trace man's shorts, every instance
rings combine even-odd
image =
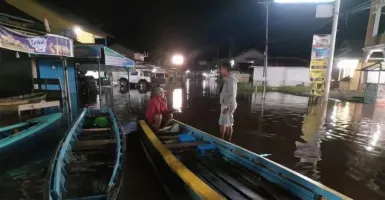
[[[219,125],[227,127],[233,126],[234,120],[234,113],[237,107],[237,105],[232,105],[234,106],[230,106],[228,112],[225,113],[227,114],[223,114],[223,111],[224,109],[221,105],[221,109],[219,121]]]

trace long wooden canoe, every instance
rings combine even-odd
[[[185,193],[192,199],[234,199],[238,200],[247,199],[277,199],[281,200],[292,199],[315,200],[350,200],[350,198],[331,189],[315,181],[272,161],[262,156],[249,151],[180,122],[174,121],[180,125],[180,132],[176,133],[160,133],[154,134],[145,121],[139,121],[143,133],[142,138],[144,150],[148,153],[149,160],[155,165],[154,169],[157,173],[171,195],[174,196],[173,186],[168,185],[172,176],[177,177],[180,184],[184,185]],[[164,170],[168,169],[169,173]],[[179,191],[178,195],[182,195]]]
[[[8,105],[21,104],[33,102],[37,102],[45,99],[47,94],[44,92],[37,92],[39,93],[34,93],[21,95],[15,96],[10,97],[0,98],[0,105]]]
[[[16,96],[3,98],[0,98],[0,111],[16,111],[18,106],[24,104],[32,103],[36,102],[40,102],[46,99],[47,93],[43,92],[38,92],[40,93],[34,93]]]
[[[44,199],[50,200],[75,199],[99,200],[112,199],[116,199],[122,182],[123,174],[123,165],[125,149],[125,139],[120,126],[113,112],[109,109],[96,110],[84,109],[77,119],[73,123],[60,143],[55,154],[51,160],[47,176],[47,182],[44,194]],[[104,124],[97,123],[98,119],[103,118]]]
[[[48,131],[53,131],[57,127],[60,122],[62,115],[61,113],[56,113],[48,115],[28,120],[24,122],[0,128],[0,152],[7,151],[11,152],[13,148],[18,148],[25,143],[30,142],[34,142],[33,140],[41,134]]]

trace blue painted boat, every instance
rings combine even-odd
[[[154,170],[170,196],[179,199],[237,199],[273,199],[334,200],[349,200],[350,198],[331,189],[315,181],[272,161],[261,155],[256,154],[238,146],[230,143],[180,122],[175,121],[179,126],[179,131],[175,133],[160,133],[154,134],[145,121],[140,121],[139,123],[143,132],[141,140],[145,151],[151,163],[153,163]],[[183,194],[181,190],[185,191]]]
[[[109,109],[96,110],[88,109],[84,109],[79,116],[73,123],[60,143],[50,163],[47,175],[47,182],[44,193],[44,199],[55,200],[70,199],[95,200],[116,199],[122,182],[123,174],[123,167],[125,148],[125,139],[121,128],[113,112]]]
[[[54,130],[59,124],[61,120],[62,114],[60,113],[55,113],[32,119],[20,123],[0,128],[0,151],[2,154],[6,152],[12,152],[16,148],[20,148],[23,144],[28,143],[34,143],[36,139],[39,139],[39,135]]]

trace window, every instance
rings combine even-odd
[[[156,73],[155,76],[157,78],[164,78],[165,76],[165,74],[163,73]]]
[[[147,71],[143,71],[143,75],[147,77],[150,77],[151,76],[151,72]]]
[[[134,76],[138,76],[138,72],[131,72],[131,75]]]

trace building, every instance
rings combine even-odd
[[[264,56],[263,53],[259,52],[260,51],[254,49],[250,49],[241,53],[232,59],[231,58],[230,62],[233,67],[238,69],[243,72],[247,72],[252,73],[252,71],[250,71],[250,66],[254,65],[254,64],[264,60]]]
[[[385,5],[385,1],[380,1],[372,0],[372,4],[371,8],[368,22],[367,33],[365,41],[364,53],[363,64],[361,70],[365,72],[363,76],[363,83],[385,83],[385,76],[383,72],[382,73],[384,67],[382,64],[385,60],[385,17],[382,12]]]
[[[28,0],[4,0],[9,4],[43,23],[44,23],[46,17],[47,21],[48,20],[51,31],[53,33],[74,39],[81,43],[85,43],[89,44],[95,43],[96,40],[111,36],[98,28],[90,24],[84,20],[75,16],[64,10],[53,5],[46,1]]]
[[[294,57],[270,57],[268,61],[269,65],[267,68],[267,85],[271,87],[287,86],[306,85],[310,85],[310,79],[309,62],[306,60]],[[263,74],[264,68],[264,60],[258,60],[252,65],[253,71],[253,85],[261,85],[264,80]]]
[[[362,57],[363,53],[364,41],[358,40],[349,40],[343,42],[336,51],[335,60],[332,73],[333,88],[338,88],[345,91],[352,90],[362,90],[363,86],[361,76],[362,76],[362,72],[358,70],[362,65]]]

